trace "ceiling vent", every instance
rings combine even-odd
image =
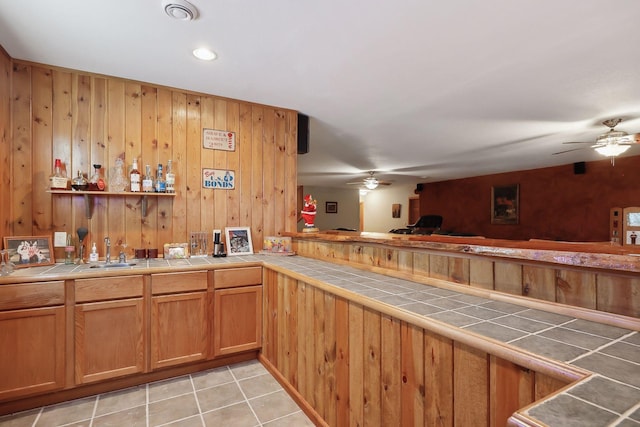
[[[198,12],[195,6],[185,0],[164,0],[162,4],[164,9],[165,13],[172,18],[179,20],[186,21],[190,21],[196,19],[198,16]]]

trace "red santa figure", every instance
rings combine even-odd
[[[315,231],[317,230],[314,226],[315,217],[316,213],[316,209],[317,201],[313,199],[311,194],[309,194],[304,197],[304,204],[303,208],[301,212],[305,225],[305,231]]]

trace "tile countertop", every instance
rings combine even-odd
[[[551,359],[593,372],[588,379],[576,383],[561,393],[525,410],[525,414],[550,426],[578,426],[582,427],[611,425],[629,427],[640,427],[640,332],[526,307],[366,271],[352,267],[298,256],[243,255],[221,258],[130,260],[136,266],[104,269],[90,269],[88,265],[68,265],[60,264],[16,270],[12,275],[0,277],[0,284],[78,277],[103,277],[109,275],[154,273],[155,272],[237,266],[266,263],[406,311],[445,323]]]

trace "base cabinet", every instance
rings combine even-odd
[[[192,273],[172,273],[152,275],[151,330],[151,370],[207,359],[208,330],[207,297],[207,272],[194,272]]]
[[[56,390],[64,387],[65,314],[64,307],[53,307],[6,311],[0,313],[0,400]]]
[[[144,307],[142,298],[82,304],[75,307],[75,332],[76,336],[75,349],[75,363],[76,383],[81,384],[89,383],[130,374],[140,373],[144,371],[144,336],[143,325]]]
[[[262,318],[262,285],[214,290],[214,312],[215,316],[214,325],[214,357],[261,348]]]

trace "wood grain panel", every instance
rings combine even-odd
[[[454,380],[454,406],[453,410],[455,426],[478,426],[487,425],[489,420],[489,398],[488,394],[489,376],[488,354],[460,343],[454,342],[453,362],[454,366],[453,374]]]
[[[640,278],[636,278],[615,276],[608,276],[600,274],[597,277],[597,309],[603,311],[621,314],[634,317],[640,317]]]
[[[382,404],[381,399],[381,378],[382,374],[381,367],[381,314],[365,307],[363,320],[364,330],[363,338],[364,348],[364,374],[362,379],[363,383],[364,412],[363,416],[364,426],[380,425]]]
[[[453,341],[425,330],[424,341],[424,347],[425,394],[426,398],[425,407],[425,425],[431,426],[452,427],[454,422],[453,375],[454,366],[453,349]]]
[[[42,307],[56,305],[63,305],[65,301],[64,288],[64,281],[52,281],[50,282],[30,283],[0,286],[0,311],[16,309]]]
[[[296,154],[296,115],[294,111],[137,82],[6,59],[1,65],[13,67],[12,76],[0,90],[0,102],[10,105],[0,120],[0,126],[10,130],[8,144],[3,146],[10,156],[10,167],[2,168],[3,178],[12,190],[4,194],[11,208],[3,212],[3,235],[38,235],[61,231],[72,233],[81,225],[89,228],[88,247],[108,235],[118,251],[123,250],[131,258],[136,247],[161,248],[164,243],[187,241],[189,231],[222,229],[226,226],[250,226],[257,251],[265,234],[276,235],[295,230]],[[148,163],[155,169],[172,158],[176,175],[176,197],[149,199],[147,217],[141,217],[141,198],[111,196],[94,198],[91,220],[86,218],[83,197],[67,195],[51,195],[46,192],[54,158],[60,158],[68,175],[73,176],[78,170],[87,175],[93,174],[92,164],[101,164],[107,184],[117,158],[123,158],[127,172],[134,157],[138,157],[140,170]],[[201,170],[205,166],[236,171],[237,189],[231,190],[203,190],[201,184]],[[236,132],[237,146],[233,153],[202,148],[202,129],[205,125],[212,128]],[[263,181],[266,170],[269,176],[267,184]],[[61,258],[63,251],[57,248],[56,255]]]
[[[494,286],[495,290],[506,292],[517,295],[522,295],[522,265],[517,263],[495,261],[494,266]]]
[[[469,267],[470,271],[469,276],[469,282],[470,286],[485,289],[494,289],[494,266],[493,261],[475,258],[469,259]]]
[[[207,289],[207,271],[198,271],[200,272],[176,273],[171,273],[153,274],[151,278],[151,290],[153,295],[203,290]]]
[[[556,290],[557,302],[592,309],[596,309],[596,273],[567,270],[562,270],[557,273],[556,280]]]
[[[429,276],[435,278],[445,280],[449,280],[449,257],[442,255],[429,254]]]
[[[492,356],[490,358],[490,392],[491,396],[490,419],[489,425],[493,427],[501,427],[507,425],[507,421],[512,414],[534,400],[534,373],[502,359]]]
[[[455,283],[463,284],[468,285],[470,281],[470,266],[469,259],[462,258],[456,257],[449,257],[449,261],[448,272],[449,275],[448,280]]]
[[[556,301],[556,290],[555,281],[556,273],[555,269],[544,267],[539,267],[528,265],[523,265],[523,295],[539,299],[550,301]]]
[[[12,171],[11,142],[11,83],[10,85],[12,75],[11,66],[11,61],[4,50],[0,48],[0,184],[5,191],[0,192],[0,206],[4,207],[0,212],[0,235],[4,236],[9,235],[9,222],[11,218],[11,191],[6,191],[11,189],[11,175]]]
[[[400,410],[402,426],[419,426],[424,425],[425,405],[424,407],[425,397],[424,348],[424,330],[402,321],[401,326],[401,364],[402,370],[401,375],[401,403]]]
[[[384,314],[381,318],[381,357],[380,361],[381,369],[381,419],[383,425],[396,425],[401,418],[402,374],[401,359],[401,334],[400,321]]]
[[[348,325],[349,337],[349,425],[362,427],[364,418],[364,408],[365,402],[363,381],[364,377],[365,362],[364,331],[364,309],[362,305],[351,302],[349,304],[349,321]]]
[[[335,426],[349,426],[350,408],[349,398],[350,384],[349,377],[350,343],[349,328],[345,326],[349,325],[349,302],[343,298],[336,297],[335,302],[335,341],[336,353],[334,369],[335,374],[336,386],[335,399],[336,397],[336,409]]]
[[[82,303],[92,301],[99,301],[109,299],[116,299],[138,297],[142,297],[143,293],[143,276],[119,276],[104,278],[80,279],[75,281],[75,302]]]

